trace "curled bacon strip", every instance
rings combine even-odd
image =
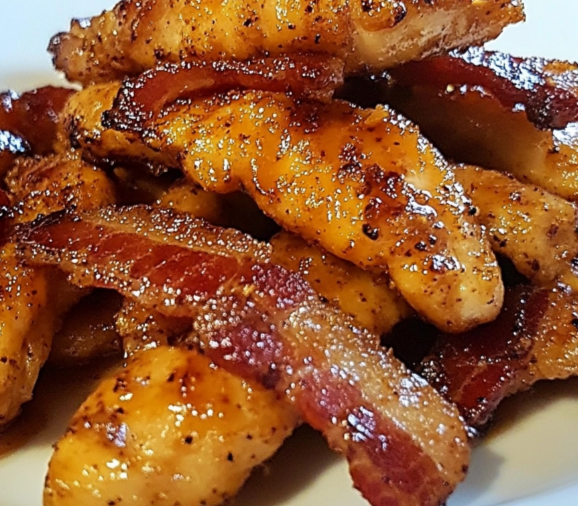
[[[479,47],[473,47],[463,51],[454,51],[449,54],[403,65],[390,72],[396,83],[403,86],[420,85],[436,86],[443,90],[449,85],[457,87],[465,85],[480,87],[495,96],[504,107],[513,108],[524,107],[529,120],[542,129],[562,129],[570,123],[578,121],[578,65],[566,62],[536,58],[519,58],[503,53],[486,51]]]
[[[180,64],[168,64],[145,72],[138,77],[125,80],[115,100],[113,110],[105,113],[102,123],[107,127],[122,131],[140,131],[146,122],[158,116],[164,106],[180,99],[191,98],[236,89],[251,89],[278,92],[286,92],[307,98],[328,102],[336,88],[343,84],[344,63],[339,59],[321,55],[298,56],[256,59],[243,62],[235,61],[218,61],[210,63],[189,62]]]
[[[578,331],[577,327],[578,297],[553,290],[522,286],[510,289],[507,293],[504,308],[498,319],[492,323],[479,327],[463,335],[445,335],[440,337],[430,355],[422,361],[420,372],[430,383],[447,398],[457,404],[468,425],[478,429],[488,422],[497,406],[505,397],[528,388],[539,379],[562,379],[578,374]]]
[[[127,209],[109,208],[75,217],[60,214],[23,228],[20,234],[20,249],[27,261],[35,265],[58,265],[77,284],[115,289],[127,297],[166,315],[192,318],[203,347],[212,360],[236,374],[259,381],[266,386],[287,394],[307,422],[324,434],[332,447],[347,457],[355,485],[374,506],[436,506],[441,505],[466,472],[469,452],[466,435],[457,411],[419,377],[411,373],[389,353],[380,348],[377,337],[355,328],[350,320],[321,301],[301,277],[269,262],[270,249],[237,232],[210,227],[206,223],[172,211],[139,207]]]

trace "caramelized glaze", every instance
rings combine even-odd
[[[412,374],[389,353],[380,349],[379,338],[355,327],[349,319],[320,300],[299,275],[269,263],[269,249],[239,233],[215,228],[168,210],[151,210],[142,208],[106,209],[79,217],[65,216],[50,218],[21,232],[21,252],[34,264],[54,264],[65,270],[79,285],[115,288],[125,295],[168,316],[182,316],[192,318],[205,353],[219,365],[239,376],[258,381],[264,386],[286,395],[307,422],[324,433],[331,447],[347,456],[355,485],[372,504],[390,501],[403,506],[418,504],[439,505],[463,478],[467,465],[469,451],[464,430],[453,406],[445,402],[420,378]]]

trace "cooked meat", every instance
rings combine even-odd
[[[227,62],[219,61],[211,63],[169,64],[147,71],[135,78],[124,80],[121,93],[116,97],[114,110],[106,114],[115,114],[120,116],[120,122],[130,123],[132,129],[138,129],[146,121],[152,119],[161,112],[164,106],[179,99],[192,98],[237,89],[248,89],[288,93],[297,98],[315,99],[326,102],[330,101],[336,88],[343,85],[343,61],[324,56],[297,56],[291,57],[258,59],[245,62]]]
[[[280,232],[271,239],[272,253],[272,262],[301,274],[317,293],[351,317],[360,325],[375,334],[381,335],[390,331],[395,324],[412,314],[411,310],[398,293],[390,288],[386,279],[363,270],[351,263],[343,260],[315,246],[308,245],[304,240],[293,234],[286,232]]]
[[[68,99],[74,92],[68,89],[49,86],[25,93],[20,96],[13,92],[5,92],[0,94],[0,176],[4,175],[13,162],[17,155],[28,154],[44,155],[52,153],[57,143],[58,116]]]
[[[521,2],[517,0],[474,0],[402,1],[386,0],[351,2],[343,0],[321,1],[299,0],[291,3],[276,1],[270,3],[234,1],[224,4],[220,1],[206,0],[202,3],[183,0],[123,0],[112,10],[88,20],[73,21],[69,32],[56,35],[50,45],[56,68],[64,71],[69,80],[87,83],[119,79],[155,67],[160,63],[188,61],[244,60],[254,57],[288,55],[303,53],[324,53],[344,59],[348,73],[367,68],[377,70],[453,48],[482,43],[499,35],[503,28],[524,18]]]
[[[29,400],[40,370],[49,355],[54,334],[59,328],[64,314],[78,301],[82,294],[48,270],[25,268],[15,256],[13,243],[7,242],[0,251],[0,324],[3,328],[0,341],[0,426],[5,424],[18,414],[21,404]],[[104,173],[86,164],[73,154],[31,158],[18,160],[6,179],[8,192],[4,195],[11,205],[3,208],[1,220],[4,229],[66,208],[89,209],[114,203],[114,189]]]
[[[64,315],[62,326],[53,339],[48,363],[58,366],[77,366],[106,356],[119,355],[122,349],[120,335],[116,332],[114,317],[121,307],[122,299],[116,292],[97,290],[83,298]]]
[[[508,290],[503,312],[495,322],[480,327],[463,335],[447,335],[440,337],[433,351],[422,363],[420,371],[429,382],[448,399],[456,403],[469,426],[478,428],[487,423],[497,406],[504,397],[526,389],[539,380],[565,379],[578,373],[578,331],[576,325],[578,298],[558,291],[524,286]]]
[[[338,100],[329,105],[308,102],[298,103],[285,95],[263,92],[235,92],[176,106],[166,111],[160,119],[148,124],[141,135],[148,148],[168,166],[179,166],[190,179],[209,191],[227,193],[241,189],[248,193],[262,210],[284,228],[363,268],[369,268],[389,274],[402,296],[427,320],[448,331],[458,332],[495,318],[501,305],[503,292],[499,270],[490,247],[479,226],[468,213],[469,209],[449,167],[436,150],[421,136],[417,127],[388,109],[359,109]]]
[[[170,187],[156,202],[155,206],[162,208],[172,208],[191,215],[197,218],[201,218],[206,220],[211,224],[223,226],[228,225],[229,219],[227,215],[226,203],[221,195],[205,191],[197,185],[192,184],[186,180],[181,180]]]
[[[538,127],[544,129],[562,129],[570,123],[578,121],[578,64],[540,58],[518,58],[509,54],[487,51],[480,47],[473,47],[463,51],[455,51],[449,54],[406,64],[390,71],[396,86],[431,86],[441,90],[449,85],[474,87],[479,86],[489,93],[506,109],[524,111],[528,119]]]
[[[238,378],[217,367],[207,358],[195,351],[162,347],[135,355],[121,372],[103,382],[74,415],[67,433],[57,444],[49,469],[44,497],[45,506],[98,506],[111,504],[168,506],[179,504],[184,506],[215,505],[234,495],[247,478],[254,467],[270,457],[299,423],[294,409],[277,394],[258,385]]]
[[[355,485],[373,505],[392,503],[407,506],[441,504],[465,474],[469,451],[464,430],[456,410],[421,379],[408,371],[391,354],[381,349],[378,337],[356,328],[352,321],[320,299],[300,276],[270,263],[270,249],[238,232],[218,229],[173,211],[135,207],[128,209],[106,209],[77,216],[58,216],[21,229],[21,253],[33,265],[58,265],[78,285],[113,288],[144,306],[155,309],[165,315],[192,318],[204,351],[216,364],[242,377],[253,379],[287,396],[305,420],[325,435],[330,445],[348,458]]]
[[[89,209],[112,204],[116,202],[116,191],[112,182],[102,170],[81,160],[77,153],[68,153],[43,157],[26,158],[18,159],[7,175],[5,182],[14,203],[13,210],[13,215],[16,222],[24,222],[33,220],[40,215],[45,215],[66,209],[74,208],[78,210]]]
[[[0,251],[0,430],[17,416],[22,405],[31,399],[34,387],[40,371],[48,357],[53,336],[60,326],[62,317],[66,312],[80,297],[82,292],[68,285],[60,274],[49,270],[24,267],[15,256],[14,244],[6,244]],[[58,292],[58,297],[53,296]]]
[[[155,168],[162,167],[156,171],[164,171],[163,157],[136,140],[131,139],[121,132],[103,128],[101,121],[103,113],[111,108],[120,86],[117,82],[110,84],[91,86],[84,89],[73,96],[67,103],[62,115],[69,142],[73,148],[88,148],[89,144],[91,149],[84,149],[84,155],[91,155],[94,160],[102,163],[111,159],[121,162],[128,158],[132,162],[141,162],[150,164]]]
[[[518,271],[534,283],[543,286],[552,286],[555,281],[563,281],[578,289],[578,280],[572,271],[572,262],[578,255],[578,211],[576,206],[557,196],[548,193],[535,186],[521,183],[512,176],[497,172],[470,166],[455,167],[455,178],[463,185],[467,195],[471,198],[479,220],[487,229],[488,236],[494,250],[510,259]]]
[[[168,317],[151,308],[143,306],[132,300],[125,299],[120,310],[115,318],[116,328],[121,337],[123,350],[128,357],[134,353],[172,344],[177,337],[184,336],[192,331],[192,322],[190,318]]]
[[[400,69],[399,85],[386,94],[385,100],[420,126],[424,135],[429,139],[450,159],[512,174],[520,181],[538,186],[549,192],[571,200],[578,200],[578,125],[576,116],[578,99],[578,72],[575,65],[556,61],[541,61],[544,72],[535,74],[529,71],[534,67],[533,59],[521,61],[501,55],[503,67],[489,68],[481,66],[483,71],[492,71],[490,78],[480,71],[480,67],[461,60],[442,58],[440,66],[433,61],[424,65],[423,71],[418,70],[419,62],[404,75]],[[542,129],[531,121],[540,125],[567,126],[558,130]],[[512,68],[517,68],[520,74],[507,72]],[[462,69],[469,66],[471,70],[463,74]],[[480,55],[480,62],[490,58]],[[460,64],[454,67],[447,62]],[[569,119],[576,121],[566,125]]]

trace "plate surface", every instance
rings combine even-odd
[[[578,502],[578,379],[562,383],[541,385],[531,392],[507,401],[498,414],[499,422],[489,437],[475,450],[469,477],[449,501],[448,506],[572,506]],[[25,415],[23,426],[14,440],[20,447],[17,451],[0,459],[0,506],[40,506],[43,480],[52,444],[65,429],[67,420],[94,383],[96,371],[89,371],[83,384],[69,374],[56,374],[42,378],[35,401]],[[326,449],[323,440],[310,430],[302,429],[273,460],[268,469],[267,477],[257,476],[252,479],[237,501],[237,506],[299,506],[319,504],[338,506],[361,506],[366,504],[351,487],[345,464]],[[0,26],[0,89],[11,87],[20,91],[51,82],[59,83],[59,78],[52,72],[50,58],[45,51],[50,36],[67,28],[70,18],[92,15],[111,6],[114,0],[60,0],[54,3],[43,0],[2,0]],[[526,0],[528,21],[525,25],[509,28],[491,47],[522,55],[536,55],[578,60],[578,33],[575,25],[578,18],[578,2],[574,0]]]

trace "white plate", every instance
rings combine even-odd
[[[474,451],[470,475],[449,502],[447,506],[572,506],[578,503],[578,379],[564,383],[542,385],[532,392],[506,402],[499,414],[502,421],[484,443]],[[238,506],[299,506],[317,504],[339,506],[361,506],[366,504],[351,487],[346,467],[339,458],[329,453],[320,437],[308,430],[301,430],[271,463],[267,477],[257,476],[250,483],[237,502]],[[59,80],[51,70],[50,59],[45,50],[50,36],[68,27],[70,18],[96,14],[101,9],[110,7],[114,0],[60,0],[54,3],[43,0],[0,0],[2,4],[0,19],[0,88],[12,87],[21,90]],[[40,506],[42,485],[51,445],[65,429],[66,421],[85,395],[87,388],[65,374],[41,382],[32,412],[37,420],[30,425],[42,426],[19,451],[0,460],[0,506]],[[523,55],[538,55],[578,60],[578,38],[576,26],[578,4],[577,0],[525,0],[529,20],[526,25],[510,28],[492,47]]]

